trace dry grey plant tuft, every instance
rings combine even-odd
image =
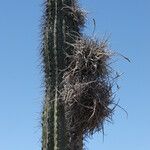
[[[82,36],[84,37],[75,37],[76,41],[75,44],[67,43],[67,44],[72,46],[73,50],[71,55],[66,54],[66,58],[70,60],[70,63],[65,70],[62,83],[63,84],[63,88],[60,93],[65,105],[65,114],[69,131],[72,136],[92,135],[94,132],[103,130],[103,125],[106,120],[111,121],[113,112],[116,106],[113,101],[113,97],[112,88],[114,84],[114,80],[117,78],[114,76],[114,72],[109,64],[111,58],[113,54],[109,50],[107,40],[102,40],[104,41],[99,42],[88,37]],[[78,137],[71,137],[76,139]]]

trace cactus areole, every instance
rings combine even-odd
[[[83,36],[82,32],[81,32],[85,22],[85,13],[80,8],[76,0],[45,0],[44,5],[44,12],[42,26],[42,47],[41,49],[42,63],[44,75],[45,97],[43,108],[42,121],[42,150],[83,150],[83,141],[86,135],[92,134],[96,131],[99,131],[103,129],[103,123],[106,118],[110,118],[113,110],[108,106],[112,104],[112,91],[111,93],[112,83],[109,76],[111,71],[108,66],[108,61],[110,57],[110,54],[107,50],[107,44],[105,41],[99,42],[93,40],[88,37]]]

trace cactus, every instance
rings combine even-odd
[[[46,0],[44,3],[44,11],[42,29],[42,48],[41,52],[43,64],[43,70],[45,75],[44,79],[45,83],[45,99],[43,108],[42,121],[42,150],[63,150],[67,149],[67,138],[69,138],[66,131],[65,119],[64,106],[61,99],[60,100],[59,92],[61,88],[62,77],[63,71],[62,71],[69,62],[66,57],[64,53],[71,54],[72,47],[66,43],[72,43],[75,41],[69,36],[74,34],[74,35],[78,36],[82,33],[79,32],[84,24],[84,17],[81,11],[78,10],[77,5],[74,0]]]
[[[94,132],[103,130],[103,124],[105,120],[111,119],[111,116],[115,107],[108,107],[113,103],[112,94],[113,78],[111,75],[111,70],[108,63],[111,55],[108,51],[107,42],[105,41],[97,42],[89,37],[83,36],[82,32],[81,32],[85,22],[85,14],[78,5],[77,0],[45,0],[44,5],[44,11],[42,29],[42,45],[41,52],[44,75],[45,91],[45,99],[43,107],[42,122],[42,150],[83,150],[83,141],[86,135],[92,135]]]

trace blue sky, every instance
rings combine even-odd
[[[133,149],[140,150],[150,150],[150,116],[150,100],[149,95],[150,91],[149,87],[150,83],[150,58],[149,60],[150,52],[150,0],[128,0],[124,1],[116,0],[111,1],[105,0],[82,0],[81,3],[83,8],[85,8],[88,12],[88,21],[86,25],[85,33],[92,35],[93,27],[93,17],[96,21],[96,28],[95,35],[100,38],[105,35],[110,35],[110,43],[111,49],[116,51],[130,58],[131,62],[130,64],[121,58],[116,58],[118,61],[114,65],[117,71],[124,73],[118,82],[121,88],[118,92],[116,100],[120,99],[120,105],[128,111],[128,119],[125,113],[118,107],[115,113],[113,124],[106,124],[104,140],[102,134],[95,134],[93,138],[87,139],[86,146],[87,150],[121,150]],[[40,35],[40,20],[42,13],[42,0],[15,0],[11,1],[1,1],[0,4],[0,119],[0,149],[7,150],[40,150],[41,145],[40,140],[40,117],[43,93],[42,92],[42,76],[39,65],[40,63],[39,57]]]

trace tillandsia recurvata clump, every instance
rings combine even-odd
[[[114,83],[115,78],[113,69],[109,65],[111,57],[112,57],[113,53],[109,50],[107,40],[99,41],[91,39],[90,37],[83,36],[76,39],[76,41],[73,45],[73,50],[72,55],[67,55],[65,56],[71,60],[69,65],[67,66],[63,76],[63,87],[61,90],[61,94],[65,107],[65,113],[67,125],[69,126],[68,129],[70,133],[70,137],[71,143],[76,139],[77,140],[81,138],[84,139],[88,135],[92,135],[97,131],[103,130],[103,126],[105,121],[111,121],[115,106],[113,94],[112,90]]]
[[[83,141],[86,135],[92,135],[94,132],[103,130],[103,125],[105,120],[111,120],[115,105],[113,108],[113,94],[112,89],[115,77],[113,77],[113,72],[109,64],[112,54],[109,50],[107,40],[99,41],[86,36],[82,32],[85,22],[86,13],[79,7],[77,0],[45,0],[44,5],[44,12],[42,24],[42,43],[41,52],[44,76],[45,95],[45,99],[43,107],[42,120],[42,150],[83,150]]]

